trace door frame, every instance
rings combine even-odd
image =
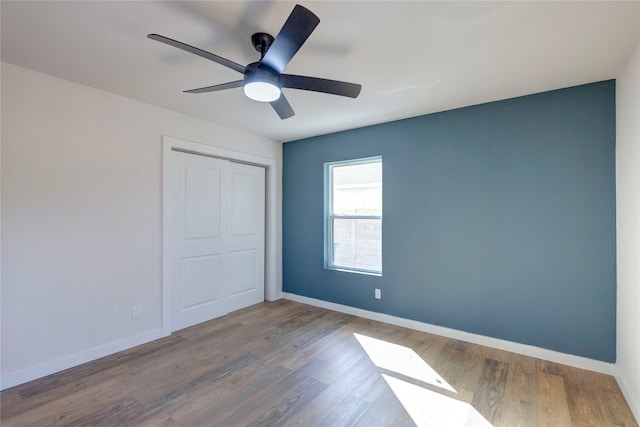
[[[278,221],[277,164],[277,160],[189,141],[163,135],[162,202],[162,331],[164,336],[171,335],[171,291],[170,270],[171,259],[170,255],[172,251],[170,235],[171,231],[170,202],[166,192],[169,187],[171,154],[172,151],[179,151],[199,155],[209,156],[231,161],[265,167],[265,300],[274,301],[281,297],[281,283],[278,283],[277,264],[278,255],[277,251]]]

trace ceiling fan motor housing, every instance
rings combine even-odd
[[[265,65],[255,62],[247,65],[244,75],[245,82],[252,81],[262,81],[276,85],[279,87],[281,86],[280,74],[272,70]]]
[[[243,84],[246,95],[252,99],[264,102],[270,102],[279,98],[281,90],[281,79],[279,74],[263,64],[256,62],[248,65],[245,71]],[[261,87],[257,93],[255,87],[257,86]],[[253,90],[251,85],[255,85]],[[263,92],[267,89],[267,93]]]

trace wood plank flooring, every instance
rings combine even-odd
[[[168,337],[4,391],[0,394],[0,422],[3,427],[20,426],[413,426],[638,426],[614,379],[609,376],[494,349],[360,318],[285,300],[271,303],[266,302],[178,332]]]

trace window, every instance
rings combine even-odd
[[[382,158],[372,158],[327,164],[327,231],[327,267],[329,268],[381,274],[382,270]]]

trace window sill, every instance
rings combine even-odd
[[[371,276],[382,277],[382,272],[378,272],[362,270],[352,269],[341,267],[335,267],[325,266],[324,268],[328,270],[336,271],[340,272],[351,273],[366,275]]]

